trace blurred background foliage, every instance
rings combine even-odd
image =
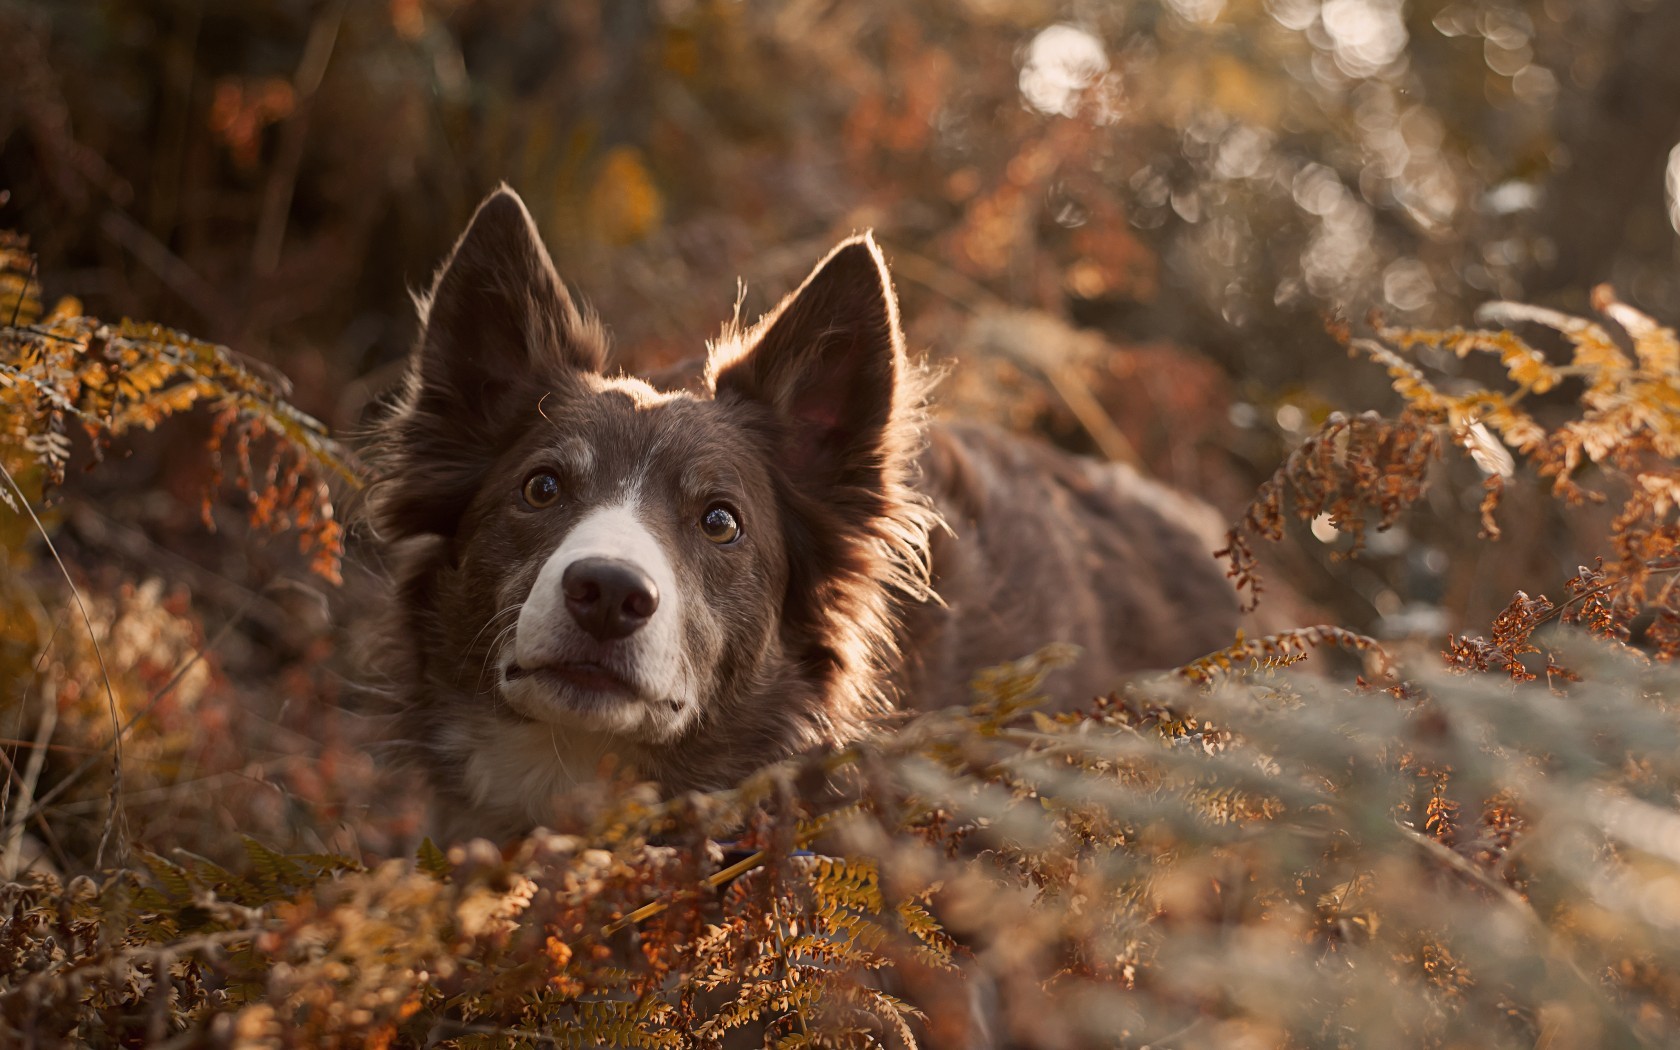
[[[0,225],[28,235],[48,302],[75,295],[90,315],[151,319],[231,347],[245,364],[291,377],[291,401],[341,434],[362,425],[398,376],[415,331],[412,302],[483,194],[505,179],[526,196],[566,278],[607,320],[626,368],[656,367],[697,355],[737,303],[748,318],[774,303],[838,237],[869,226],[889,251],[913,348],[955,366],[939,391],[942,411],[1035,432],[1074,450],[1134,460],[1236,514],[1260,480],[1335,409],[1397,408],[1386,377],[1329,334],[1379,311],[1389,324],[1452,324],[1491,298],[1519,299],[1582,313],[1597,281],[1660,320],[1680,315],[1675,227],[1680,220],[1680,6],[1658,0],[1086,0],[923,1],[540,0],[0,0]],[[189,417],[125,443],[125,457],[60,489],[48,524],[85,584],[121,603],[193,608],[183,638],[233,623],[205,672],[257,683],[268,704],[228,707],[225,718],[261,720],[277,752],[246,771],[274,821],[364,795],[372,773],[360,748],[340,742],[346,643],[377,588],[356,534],[343,590],[317,588],[292,544],[244,534],[243,514],[218,507],[215,537],[200,522],[209,417]],[[1564,517],[1538,490],[1510,489],[1498,548],[1474,543],[1481,476],[1461,462],[1416,513],[1371,539],[1357,563],[1333,558],[1347,542],[1322,521],[1279,557],[1286,578],[1338,623],[1438,646],[1448,629],[1486,623],[1518,587],[1557,587],[1594,555],[1608,515]],[[1488,364],[1425,348],[1423,360],[1447,392],[1489,381]],[[1578,390],[1530,405],[1542,424]],[[37,638],[6,664],[24,673]]]
[[[1656,0],[1242,0],[826,2],[439,0],[204,2],[200,0],[10,0],[0,5],[0,223],[30,234],[52,294],[75,293],[94,315],[151,318],[231,346],[292,376],[298,406],[340,430],[356,425],[394,378],[414,332],[410,301],[484,192],[505,178],[529,199],[565,277],[603,313],[630,368],[697,355],[744,285],[747,316],[772,304],[838,236],[869,226],[890,250],[914,347],[961,364],[942,390],[946,410],[1039,431],[1072,448],[1136,460],[1233,511],[1290,446],[1334,408],[1391,407],[1382,375],[1347,358],[1323,322],[1379,310],[1393,323],[1445,323],[1488,298],[1517,298],[1581,312],[1592,284],[1611,281],[1626,302],[1662,318],[1680,313],[1672,151],[1680,137],[1680,9]],[[1507,538],[1503,559],[1454,578],[1447,567],[1474,505],[1444,490],[1424,517],[1384,539],[1360,566],[1327,568],[1321,547],[1297,562],[1299,585],[1343,621],[1397,635],[1487,619],[1520,579],[1567,577],[1584,555],[1538,501]],[[121,514],[167,547],[184,545],[166,507]],[[142,457],[156,485],[200,469],[166,447]]]
[[[1667,1045],[1679,1029],[1673,679],[1628,648],[1556,661],[1538,626],[1604,611],[1610,573],[1641,593],[1626,605],[1636,648],[1674,653],[1675,338],[1680,308],[1680,6],[1669,0],[848,0],[361,0],[0,0],[0,225],[30,242],[0,238],[6,350],[27,345],[45,379],[4,385],[6,495],[42,521],[0,507],[0,874],[34,873],[0,900],[7,1020],[101,1016],[112,1041],[180,1029],[268,1045],[509,1034],[447,1027],[514,996],[576,997],[553,973],[638,985],[677,963],[649,950],[647,973],[599,969],[597,928],[678,876],[647,859],[536,839],[521,854],[421,852],[422,866],[337,875],[416,847],[419,796],[373,763],[358,645],[380,592],[377,548],[350,523],[339,588],[338,534],[314,475],[272,453],[225,480],[217,463],[230,385],[306,435],[357,432],[398,378],[416,329],[412,302],[483,194],[505,179],[526,197],[567,281],[605,317],[628,369],[691,359],[724,321],[770,307],[839,236],[872,227],[891,258],[912,346],[947,367],[939,408],[1145,467],[1239,515],[1263,478],[1286,465],[1246,520],[1256,537],[1309,508],[1265,577],[1423,664],[1449,643],[1453,678],[1422,668],[1408,687],[1361,669],[1390,694],[1273,680],[1241,645],[1215,662],[1250,672],[1236,695],[1133,685],[1081,717],[1040,715],[993,679],[933,766],[904,733],[864,747],[906,749],[846,851],[876,857],[873,906],[948,878],[943,915],[1014,1009],[1058,1046],[1123,1027],[1149,1045]],[[112,339],[214,362],[196,407],[124,374],[146,414],[114,442],[63,423],[40,390],[109,386]],[[332,534],[313,546],[259,525],[275,480],[317,501],[284,522]],[[1067,955],[1120,968],[1059,971],[1112,997],[1041,999],[1045,964]],[[1573,508],[1545,469],[1590,442],[1566,477],[1611,498]],[[785,951],[810,904],[765,892],[791,925],[746,943]],[[153,875],[61,884],[50,879],[140,858]],[[965,841],[1017,872],[1006,893],[962,859]],[[1493,546],[1478,539],[1480,503],[1510,471]],[[1125,761],[1085,768],[1092,725],[1110,732]],[[1332,526],[1341,504],[1397,521],[1384,532]],[[600,841],[633,846],[652,828],[645,811]],[[527,912],[516,950],[488,900]],[[1428,333],[1472,318],[1523,336]],[[1467,451],[1422,470],[1441,444],[1480,433]],[[409,971],[380,970],[393,942],[417,953]],[[1034,727],[996,733],[1004,704]],[[969,1024],[969,999],[928,1023]],[[334,854],[301,867],[269,850]]]

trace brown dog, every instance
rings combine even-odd
[[[779,757],[851,739],[893,703],[926,707],[964,702],[971,672],[1060,640],[1080,645],[1085,657],[1054,686],[1076,700],[1108,691],[1123,671],[1172,666],[1231,642],[1238,604],[1211,552],[1223,530],[1211,508],[1122,468],[1067,456],[991,429],[926,422],[924,374],[908,362],[883,254],[867,235],[843,242],[766,318],[715,343],[700,391],[664,391],[639,378],[607,374],[604,333],[567,295],[520,199],[505,188],[484,202],[441,271],[423,308],[424,328],[405,392],[371,452],[381,468],[372,512],[397,567],[390,654],[400,698],[398,743],[430,778],[439,837],[507,836],[556,819],[572,786],[593,776],[605,756],[670,790],[722,786]]]

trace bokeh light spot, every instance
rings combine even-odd
[[[1328,0],[1321,12],[1322,25],[1332,41],[1336,65],[1345,74],[1352,77],[1370,77],[1380,72],[1401,56],[1409,38],[1396,0]]]
[[[1676,231],[1680,233],[1680,144],[1670,152],[1666,173],[1666,192],[1670,221]]]
[[[1226,5],[1225,0],[1167,0],[1168,5],[1175,14],[1189,22],[1208,24],[1216,21],[1223,12]]]
[[[1101,43],[1095,36],[1083,29],[1069,24],[1056,24],[1043,29],[1029,44],[1019,79],[1020,93],[1033,108],[1048,114],[1071,116],[1077,111],[1082,94],[1108,72],[1110,63]]]

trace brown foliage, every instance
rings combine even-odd
[[[80,430],[96,463],[110,443],[134,429],[152,430],[169,417],[204,404],[215,414],[209,449],[215,480],[204,496],[203,520],[212,526],[209,508],[231,459],[232,479],[245,498],[251,527],[271,533],[294,531],[316,574],[337,583],[343,554],[342,529],[334,516],[326,475],[354,485],[359,477],[346,454],[327,437],[324,426],[287,403],[284,380],[271,380],[235,360],[231,351],[156,325],[127,321],[112,325],[82,314],[79,302],[68,298],[45,311],[34,281],[34,262],[23,239],[7,231],[0,233],[0,355],[0,407],[8,430],[0,438],[0,464],[10,484],[0,491],[0,500],[18,512],[19,478],[30,465],[41,469],[34,496],[61,484],[73,450],[70,427]]]
[[[1247,640],[1074,711],[1045,705],[1043,675],[1068,655],[1055,650],[980,675],[972,708],[908,717],[846,749],[773,766],[732,790],[662,802],[628,786],[575,837],[538,834],[501,852],[483,841],[443,854],[426,843],[413,863],[331,853],[283,854],[246,837],[238,862],[135,850],[134,866],[71,880],[41,872],[0,889],[0,1033],[22,1042],[73,1038],[99,1045],[171,1039],[268,1046],[558,1043],[708,1048],[744,1037],[785,1046],[979,1045],[987,1037],[1054,1047],[1091,1042],[1296,1045],[1348,1042],[1348,1031],[1399,1031],[1414,1045],[1447,1045],[1471,1032],[1492,1045],[1527,1046],[1559,1029],[1584,1042],[1659,1043],[1680,1032],[1679,962],[1644,911],[1596,896],[1604,885],[1644,902],[1674,877],[1661,835],[1680,773],[1680,731],[1664,686],[1631,643],[1667,658],[1680,622],[1666,604],[1671,506],[1627,497],[1612,566],[1580,570],[1561,604],[1519,592],[1485,638],[1449,638],[1445,675],[1399,661],[1370,638],[1330,626]],[[1370,521],[1387,528],[1423,495],[1431,463],[1452,443],[1501,479],[1521,454],[1567,503],[1619,480],[1633,492],[1660,493],[1670,470],[1660,329],[1606,379],[1612,356],[1579,326],[1577,364],[1551,367],[1509,332],[1418,333],[1385,329],[1361,349],[1389,367],[1408,405],[1400,419],[1336,416],[1288,460],[1232,534],[1232,557],[1254,593],[1252,537],[1276,538],[1288,516],[1327,517],[1359,547]],[[8,329],[7,390],[31,392],[3,403],[16,433],[53,433],[53,404],[90,439],[106,440],[204,399],[221,402],[218,448],[236,463],[258,524],[300,520],[292,466],[257,469],[238,437],[299,424],[273,391],[217,353],[169,332],[147,340],[64,314]],[[151,698],[112,735],[37,734],[40,741],[86,740],[90,757],[133,726],[135,778],[112,781],[115,799],[181,753],[168,734],[221,717],[209,672],[182,686],[198,637],[145,634],[155,593],[112,610],[91,603],[111,661],[136,670]],[[1443,394],[1395,348],[1425,345],[1495,352],[1518,391]],[[97,723],[96,659],[52,664],[52,709],[72,727]],[[1516,403],[1568,366],[1588,380],[1579,416],[1529,425]],[[1347,683],[1290,673],[1306,654],[1330,648],[1360,656],[1366,672]],[[8,759],[11,777],[31,787],[8,829],[56,834],[37,777]],[[1535,632],[1560,618],[1614,644],[1560,658]],[[124,386],[90,344],[52,357],[84,324],[129,354],[118,376],[162,376]],[[344,465],[308,426],[283,464]],[[1563,710],[1538,682],[1541,655],[1548,686],[1593,699]],[[48,475],[57,453],[38,440],[22,461]],[[1264,992],[1259,975],[1315,990],[1310,997]],[[1631,617],[1653,614],[1641,638]]]
[[[1485,475],[1481,512],[1484,538],[1497,539],[1499,498],[1520,462],[1549,484],[1551,494],[1567,508],[1621,499],[1603,543],[1611,564],[1584,568],[1564,586],[1570,598],[1560,610],[1548,599],[1518,592],[1494,623],[1492,639],[1449,639],[1449,661],[1456,666],[1484,671],[1493,665],[1520,681],[1535,677],[1520,661],[1524,654],[1541,652],[1528,638],[1556,614],[1599,637],[1624,641],[1641,618],[1652,622],[1642,636],[1655,658],[1668,661],[1680,653],[1674,628],[1677,618],[1674,573],[1680,558],[1680,346],[1674,332],[1618,300],[1606,286],[1595,290],[1595,306],[1613,326],[1516,303],[1489,303],[1478,317],[1492,328],[1421,330],[1376,325],[1372,336],[1348,339],[1350,350],[1385,367],[1405,406],[1392,421],[1370,412],[1352,419],[1337,414],[1298,448],[1251,502],[1224,552],[1239,587],[1256,596],[1260,585],[1251,538],[1280,539],[1288,517],[1309,521],[1326,514],[1331,525],[1352,537],[1351,554],[1362,548],[1369,514],[1385,529],[1427,490],[1431,463],[1448,444],[1464,452]],[[1421,351],[1495,357],[1509,385],[1496,389],[1462,383],[1450,394],[1414,362]],[[1513,328],[1535,324],[1558,334],[1568,349],[1568,363],[1554,364]],[[1527,405],[1570,382],[1579,385],[1578,400],[1535,413]],[[1546,672],[1553,680],[1569,677],[1548,658]]]
[[[1454,483],[1429,473],[1451,444],[1482,468],[1483,532],[1498,535],[1501,497],[1538,479],[1579,517],[1606,501],[1602,556],[1565,583],[1527,579],[1485,637],[1448,638],[1450,675],[1387,657],[1368,638],[1328,627],[1248,640],[1074,713],[1041,705],[1034,664],[985,675],[973,709],[901,723],[857,748],[664,808],[631,791],[586,834],[382,864],[376,856],[284,855],[232,836],[259,807],[230,804],[240,785],[314,834],[371,833],[376,819],[335,793],[335,772],[363,757],[352,733],[313,753],[273,747],[292,723],[251,713],[209,660],[202,597],[152,583],[126,588],[71,560],[87,593],[86,631],[72,630],[65,590],[42,585],[32,521],[0,509],[0,664],[7,682],[1,824],[39,838],[64,873],[89,869],[108,799],[90,774],[122,740],[130,761],[112,796],[130,801],[159,852],[83,879],[36,873],[0,889],[0,1041],[286,1045],[716,1045],[726,1033],[799,1045],[978,1045],[974,1007],[1015,1043],[1046,1046],[1671,1045],[1680,1031],[1673,832],[1680,746],[1665,658],[1680,648],[1674,581],[1674,336],[1604,294],[1605,324],[1501,303],[1473,330],[1376,329],[1354,347],[1387,367],[1406,404],[1397,418],[1335,416],[1269,482],[1229,546],[1239,585],[1255,597],[1254,539],[1320,516],[1355,548]],[[319,412],[351,370],[401,352],[410,283],[486,185],[512,177],[542,197],[568,267],[615,317],[632,359],[683,357],[712,323],[717,280],[784,278],[820,242],[869,224],[891,245],[933,351],[975,345],[956,311],[999,305],[1104,325],[1111,340],[1173,336],[1268,384],[1321,367],[1297,317],[1383,294],[1415,320],[1476,289],[1506,291],[1558,267],[1622,274],[1659,304],[1674,292],[1666,239],[1631,237],[1619,185],[1652,197],[1673,111],[1673,11],[1659,5],[1446,4],[1384,69],[1354,69],[1358,51],[1288,5],[1105,5],[1080,13],[1110,63],[1054,114],[1025,108],[1015,78],[1042,5],[461,4],[398,0],[389,4],[109,5],[26,4],[0,13],[0,176],[22,195],[63,267],[98,266],[108,313],[163,314],[252,351],[297,352],[304,402]],[[176,333],[43,309],[13,242],[0,302],[17,304],[0,342],[0,452],[21,513],[74,457],[202,403],[213,413],[217,448],[256,528],[294,529],[325,576],[337,575],[340,537],[321,486],[344,462],[255,365]],[[1177,463],[1192,433],[1221,461],[1226,393],[1173,357],[1103,376],[1142,352],[1105,346],[1081,361],[1013,359],[972,400],[1002,419],[1218,485],[1210,467]],[[1302,653],[1335,647],[1365,658],[1376,684],[1286,674]],[[315,695],[319,656],[289,662],[265,687],[276,704]],[[1453,356],[1498,368],[1509,388],[1438,374]],[[1480,205],[1513,188],[1548,202],[1530,213]],[[1610,651],[1547,638],[1557,621],[1610,641]],[[1510,329],[1538,323],[1561,334],[1563,355]],[[850,808],[809,787],[856,776]]]

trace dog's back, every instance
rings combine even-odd
[[[984,425],[940,424],[930,429],[918,483],[949,527],[930,538],[933,585],[941,601],[912,603],[903,616],[905,696],[919,707],[964,703],[973,670],[1024,655],[1049,642],[1072,643],[1082,657],[1052,682],[1057,693],[1082,699],[1108,692],[1125,672],[1175,666],[1229,644],[1238,626],[1238,602],[1212,552],[1221,542],[1224,522],[1211,507],[1125,467],[1075,457]]]

